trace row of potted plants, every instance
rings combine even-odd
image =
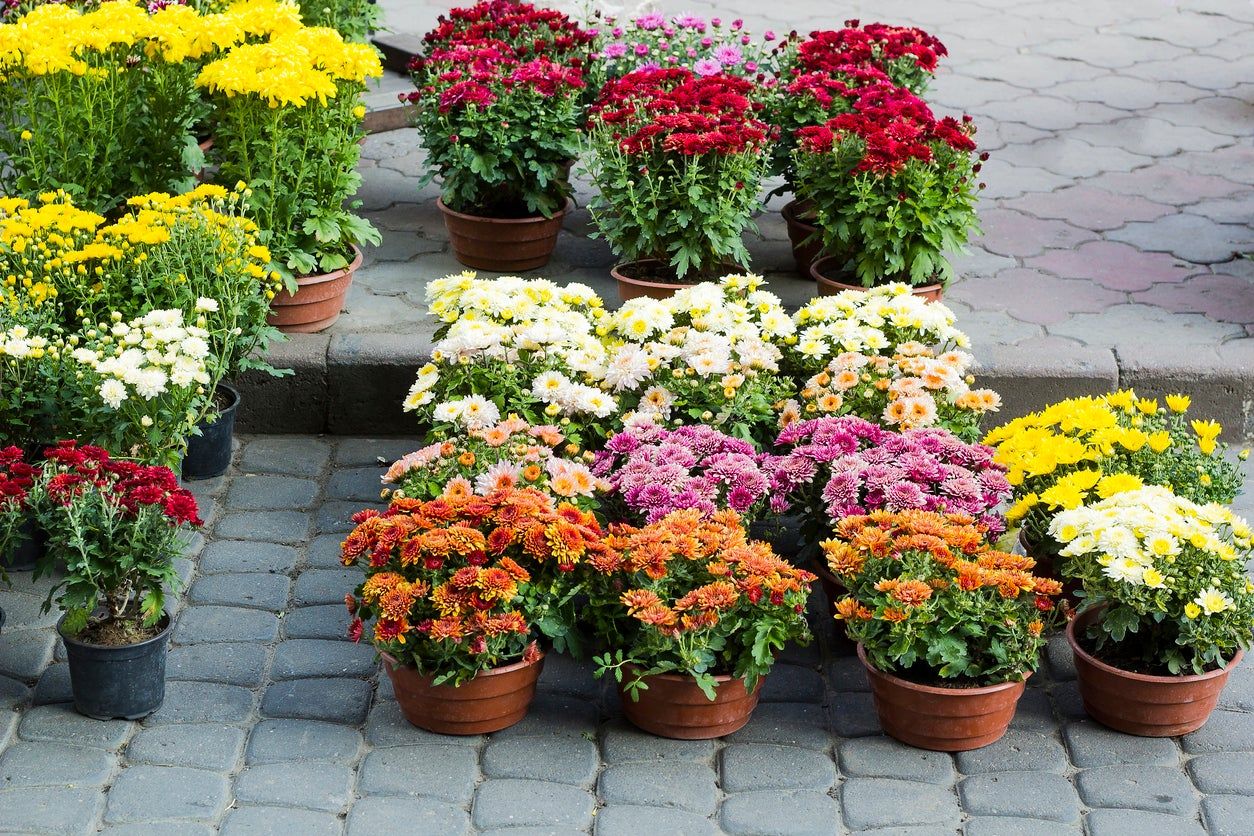
[[[616,677],[627,717],[650,732],[679,737],[718,736],[747,723],[760,682],[785,642],[808,637],[804,606],[812,581],[822,581],[833,614],[859,645],[885,731],[913,745],[949,751],[984,746],[1003,735],[1046,639],[1079,605],[1081,617],[1068,626],[1081,672],[1081,692],[1095,719],[1134,734],[1179,734],[1200,726],[1254,629],[1254,599],[1243,571],[1252,532],[1226,506],[1240,487],[1239,472],[1222,457],[1217,423],[1184,420],[1188,398],[1173,395],[1165,406],[1127,391],[1069,401],[995,429],[979,444],[978,417],[997,405],[994,393],[970,389],[965,341],[946,309],[898,286],[819,299],[788,318],[755,277],[733,277],[662,300],[638,299],[609,314],[587,288],[516,279],[489,281],[459,275],[430,285],[431,312],[444,322],[431,364],[421,370],[407,405],[429,418],[437,442],[398,461],[384,477],[392,499],[386,512],[364,511],[344,547],[344,564],[362,566],[367,577],[349,599],[353,638],[369,637],[383,653],[411,722],[454,733],[426,710],[449,710],[507,668],[514,683],[512,707],[473,728],[500,728],[521,717],[544,649],[594,657],[597,673]],[[1108,678],[1125,674],[1148,684],[1167,720],[1148,718],[1144,704],[1100,698],[1126,689]],[[493,643],[488,625],[508,613],[513,645]],[[1031,538],[1042,524],[1058,546],[1051,562]],[[1030,555],[1002,550],[1021,531],[1029,532]],[[1207,696],[1176,697],[1196,681],[1207,683]],[[512,577],[503,599],[486,591]]]
[[[812,261],[824,292],[897,280],[922,286],[935,297],[953,274],[945,253],[958,251],[978,228],[974,203],[984,154],[977,156],[972,119],[937,118],[920,97],[946,48],[919,29],[849,21],[844,29],[754,37],[741,22],[646,13],[622,22],[599,17],[583,25],[554,10],[499,0],[451,10],[424,39],[424,51],[410,67],[418,91],[409,94],[430,166],[427,177],[441,179],[441,206],[457,258],[468,266],[499,271],[533,269],[547,262],[568,206],[570,167],[582,152],[597,192],[590,207],[598,233],[623,262],[614,271],[623,298],[667,295],[677,288],[749,265],[741,233],[751,227],[765,177],[778,175],[797,198],[785,208],[799,271],[810,276]]]

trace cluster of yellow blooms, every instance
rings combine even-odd
[[[219,13],[201,15],[188,6],[171,5],[149,14],[144,7],[128,0],[109,0],[88,13],[59,3],[40,6],[11,24],[0,25],[0,72],[22,71],[35,77],[65,70],[76,75],[102,71],[92,65],[92,58],[118,48],[127,52],[139,47],[146,56],[172,63],[201,59],[250,40],[278,36],[301,28],[300,12],[296,3],[271,0],[244,0]],[[118,72],[126,71],[125,63],[115,64]]]

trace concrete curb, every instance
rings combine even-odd
[[[278,379],[251,372],[238,382],[244,398],[238,419],[241,433],[325,433],[339,435],[411,435],[420,429],[413,417],[403,412],[401,404],[412,383],[416,369],[429,359],[435,323],[425,318],[415,322],[407,333],[293,335],[288,342],[275,346],[270,361],[277,367],[292,370],[292,374]],[[1142,394],[1160,396],[1181,390],[1193,396],[1196,414],[1221,421],[1227,439],[1233,441],[1254,437],[1254,345],[1246,339],[1212,348],[1203,346],[1186,357],[1148,344],[1132,352],[1073,345],[1051,345],[1047,353],[1039,346],[997,346],[981,348],[979,382],[1001,393],[1004,405],[995,418],[998,424],[1068,396],[1106,392],[1121,386],[1134,386]]]

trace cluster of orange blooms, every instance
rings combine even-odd
[[[642,528],[620,525],[612,526],[606,553],[591,561],[591,566],[603,572],[643,573],[653,581],[674,581],[680,589],[694,582],[669,604],[652,589],[629,589],[619,597],[629,615],[667,635],[675,636],[715,627],[721,614],[744,603],[782,605],[789,593],[807,594],[815,576],[776,556],[766,543],[748,541],[738,513],[722,510],[705,519],[696,508],[673,512],[657,522]]]
[[[896,623],[908,619],[910,610],[923,605],[939,590],[971,591],[994,588],[1002,598],[1015,599],[1026,592],[1036,594],[1036,605],[1042,612],[1053,608],[1051,597],[1062,592],[1058,581],[1033,575],[1034,559],[995,550],[985,542],[985,533],[970,517],[912,510],[895,513],[880,511],[868,515],[847,517],[837,525],[834,538],[821,543],[829,568],[853,590],[870,561],[877,559],[899,559],[906,553],[925,553],[931,557],[933,572],[926,578],[878,578],[871,588],[886,595],[892,604],[884,607],[877,617]],[[837,603],[837,617],[849,620],[867,620],[877,616],[875,612],[852,595]]]

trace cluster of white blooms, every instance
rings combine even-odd
[[[98,396],[112,409],[119,409],[132,395],[148,402],[167,392],[170,387],[186,389],[207,386],[211,380],[205,364],[209,355],[208,333],[202,328],[186,325],[181,310],[157,310],[129,322],[121,322],[121,316],[115,313],[113,325],[102,325],[87,332],[85,343],[72,351],[71,357],[80,365],[94,370],[99,377]]]
[[[14,326],[8,330],[0,333],[0,357],[9,357],[17,360],[38,359],[44,356],[53,346],[45,337],[38,335],[32,335],[25,326]]]
[[[595,319],[598,311],[604,314],[602,301],[590,287],[575,283],[563,287],[544,279],[524,279],[513,275],[489,279],[478,279],[472,270],[427,283],[426,294],[429,312],[448,325],[461,320],[480,320],[504,324],[534,321],[557,312],[580,312]]]
[[[900,343],[913,342],[934,346],[969,348],[970,342],[968,336],[954,326],[955,316],[949,308],[939,303],[929,302],[913,294],[909,286],[902,283],[893,283],[861,291],[844,291],[832,296],[819,297],[797,311],[793,318],[796,328],[796,341],[787,349],[796,356],[799,366],[818,369],[842,352],[856,352],[868,354],[892,353]]]

